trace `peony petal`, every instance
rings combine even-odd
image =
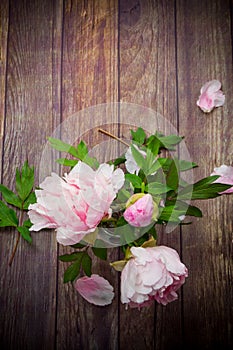
[[[56,237],[58,242],[59,243],[65,246],[70,245],[72,245],[80,242],[85,236],[88,232],[91,232],[95,230],[95,228],[92,229],[88,231],[82,232],[74,232],[67,228],[60,227],[56,229],[57,235]]]
[[[141,277],[143,285],[152,286],[157,289],[161,288],[166,280],[164,273],[166,274],[166,272],[163,264],[159,261],[154,260],[149,263],[143,270],[141,268]]]
[[[34,223],[33,224],[29,230],[32,231],[38,231],[44,228],[55,228],[57,227],[56,223],[52,222],[50,217],[49,217],[45,215],[40,215],[37,211],[39,206],[36,202],[36,204],[30,205],[29,208],[30,209],[28,213],[30,221]]]
[[[121,302],[124,303],[128,303],[133,296],[135,292],[135,287],[137,275],[137,270],[132,259],[128,261],[128,262],[123,269],[121,275]]]
[[[217,175],[221,176],[214,182],[216,183],[220,183],[224,184],[233,185],[233,168],[232,166],[228,166],[224,164],[219,167],[214,168],[214,172],[210,174],[213,175]],[[233,193],[233,187],[230,188],[225,191],[221,192],[219,193],[221,194],[228,194]]]
[[[206,92],[208,92],[210,94],[217,92],[219,89],[220,91],[221,85],[220,81],[213,79],[215,80],[212,80],[204,84],[204,85],[201,89],[201,93]]]
[[[233,168],[232,166],[228,166],[224,164],[219,167],[214,168],[214,172],[210,175],[219,175],[223,177],[232,178],[233,181]]]
[[[153,259],[149,253],[148,250],[142,247],[131,247],[131,249],[130,250],[133,255],[135,259],[135,261],[134,259],[136,265],[146,265],[147,262],[151,262]]]
[[[87,276],[80,278],[75,282],[75,286],[76,290],[80,293],[82,297],[88,301],[88,302],[96,305],[103,306],[111,304],[112,301],[114,296],[113,288],[107,280],[100,276],[96,274],[94,274],[90,276],[92,277],[87,277]]]
[[[221,87],[221,83],[217,80],[213,80],[204,84],[200,91],[201,93],[197,102],[197,105],[206,113],[208,113],[212,111],[214,107],[219,107],[223,105],[225,101],[225,97],[223,93],[220,89]]]
[[[112,179],[112,183],[114,191],[117,192],[123,187],[125,180],[124,173],[121,168],[120,170],[119,168],[117,169],[113,172]]]
[[[95,171],[88,165],[87,164],[80,161],[79,161],[77,165],[70,171],[68,175],[66,174],[65,173],[65,178],[68,183],[72,184],[76,184],[81,187],[79,188],[93,187],[93,181],[95,177]]]
[[[180,258],[177,252],[173,249],[169,247],[163,246],[158,246],[154,248],[148,248],[152,254],[157,258],[155,259],[160,259],[164,264],[165,265],[167,270],[178,275],[186,274],[186,270],[187,270],[184,264],[180,262]]]
[[[219,107],[224,105],[223,104],[225,103],[225,95],[221,92],[223,91],[220,91],[216,92],[214,99],[214,100],[215,107]]]

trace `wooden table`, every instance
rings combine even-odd
[[[0,182],[13,189],[15,169],[21,166],[26,158],[35,166],[36,178],[38,182],[41,154],[48,137],[59,124],[75,113],[88,107],[107,102],[129,102],[152,108],[173,124],[185,138],[192,160],[200,165],[195,171],[195,181],[210,174],[215,166],[223,164],[232,165],[233,100],[232,47],[232,2],[222,0],[176,0],[138,0],[84,0],[33,0],[0,0],[0,152]],[[71,284],[63,284],[64,263],[58,262],[57,257],[70,249],[57,245],[55,233],[50,231],[34,233],[32,246],[21,239],[12,267],[7,265],[17,237],[16,232],[10,229],[0,229],[0,349],[46,350],[55,349],[182,349],[230,349],[232,345],[233,310],[232,217],[232,197],[226,196],[217,199],[198,203],[203,212],[204,218],[194,220],[192,225],[182,227],[169,235],[161,234],[158,242],[175,248],[181,253],[183,262],[189,267],[189,277],[179,296],[179,300],[164,307],[159,305],[139,311],[134,309],[126,311],[116,296],[112,305],[104,308],[91,305],[81,298]],[[225,105],[206,115],[196,105],[200,88],[207,80],[217,79],[221,80],[226,99]],[[96,271],[103,271],[119,294],[119,276],[105,264],[99,264]],[[109,122],[111,132],[116,132],[116,122],[120,125],[120,117],[109,116],[109,120],[102,120],[102,124]],[[125,128],[117,128],[118,136],[124,137]],[[117,258],[118,252],[109,252],[112,259]],[[95,141],[91,134],[86,136],[90,143]],[[49,170],[52,164],[46,164]]]

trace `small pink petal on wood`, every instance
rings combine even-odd
[[[85,276],[80,278],[75,282],[75,286],[76,290],[80,293],[82,297],[88,301],[88,302],[96,305],[103,306],[111,304],[112,301],[114,296],[113,288],[107,280],[100,276],[96,274],[94,274],[89,277]]]
[[[200,91],[201,94],[198,99],[197,104],[202,110],[203,112],[208,113],[212,111],[215,107],[219,107],[223,105],[225,101],[225,96],[221,90],[220,91],[221,85],[221,83],[217,80],[213,80],[208,82],[203,85]]]

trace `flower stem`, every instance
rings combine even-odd
[[[130,145],[121,139],[107,131],[103,129],[99,128],[98,127],[98,131],[106,135],[111,137],[111,138],[115,139],[120,142],[129,147],[130,147]]]
[[[144,193],[145,191],[145,182],[142,182],[141,187],[141,192]]]
[[[20,238],[20,234],[18,231],[18,235],[17,240],[15,245],[11,256],[8,264],[10,265],[8,266],[11,266],[14,258],[15,254],[16,253]]]
[[[11,266],[15,255],[17,250],[18,245],[20,240],[20,236],[21,236],[19,232],[18,233],[17,239],[11,256],[12,257],[10,257],[8,265]],[[22,226],[23,220],[23,209],[22,210],[21,208],[19,219],[19,226]],[[22,203],[22,208],[23,208],[23,204]]]

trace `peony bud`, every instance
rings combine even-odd
[[[124,217],[127,222],[131,225],[135,227],[144,227],[149,225],[153,220],[156,221],[159,213],[158,209],[158,205],[154,202],[152,196],[149,194],[137,193],[139,194],[134,194],[128,201],[126,204],[126,209],[124,213]]]

